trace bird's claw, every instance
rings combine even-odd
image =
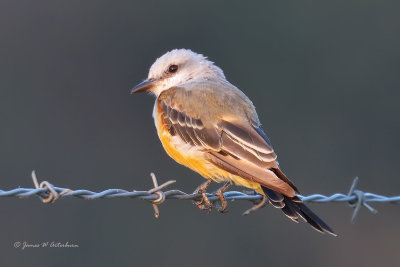
[[[217,208],[217,211],[221,213],[226,213],[228,211],[227,208],[227,202],[224,196],[224,192],[231,186],[231,182],[230,181],[226,183],[220,188],[219,188],[215,194],[215,195],[219,197],[221,205],[221,206]]]
[[[243,213],[241,214],[244,215],[248,215],[257,210],[261,208],[265,205],[267,199],[265,195],[262,195],[262,198],[259,202],[255,202],[251,208],[247,210]]]
[[[208,210],[206,211],[211,212],[212,208],[212,204],[209,200],[206,193],[201,193],[202,197],[202,199],[198,201],[195,201],[195,204],[199,209],[204,210]]]
[[[210,212],[212,208],[212,204],[208,198],[207,195],[206,191],[207,187],[211,184],[212,181],[211,180],[207,180],[206,182],[197,187],[193,194],[201,194],[202,198],[201,200],[195,201],[194,202],[197,207],[202,210],[206,210],[209,212]]]

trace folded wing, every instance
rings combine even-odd
[[[222,119],[212,124],[205,124],[200,117],[190,116],[187,111],[173,105],[171,101],[165,101],[160,97],[160,105],[162,112],[162,116],[164,123],[171,135],[179,136],[183,141],[192,145],[201,147],[205,150],[207,159],[213,164],[228,172],[254,182],[256,182],[263,186],[290,197],[295,196],[296,187],[284,176],[277,176],[276,172],[279,168],[276,159],[276,155],[273,150],[261,128],[256,127],[250,123]]]

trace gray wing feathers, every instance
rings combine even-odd
[[[230,150],[234,153],[239,151],[241,155],[248,154],[252,154],[247,158],[252,159],[250,162],[256,162],[253,158],[255,157],[259,160],[261,165],[266,165],[262,163],[268,163],[275,162],[277,157],[273,150],[263,138],[257,133],[252,126],[248,126],[242,125],[238,123],[234,123],[226,121],[222,121],[218,124],[220,128],[223,133],[222,135],[223,139],[223,144],[224,148]]]
[[[218,124],[223,130],[225,132],[234,140],[238,143],[242,144],[248,147],[265,154],[273,153],[273,150],[265,140],[258,133],[253,127],[249,125],[245,125],[244,123],[236,122],[235,123],[227,121],[222,121]]]
[[[165,124],[171,135],[178,135],[183,141],[192,145],[198,146],[202,146],[207,149],[220,150],[221,144],[220,136],[218,130],[214,128],[209,127],[205,127],[202,123],[200,119],[191,118],[183,111],[175,109],[170,106],[165,102],[161,102],[161,105],[163,113],[162,117]]]
[[[223,100],[218,97],[211,97],[208,89],[200,92],[190,91],[180,88],[172,88],[160,94],[159,99],[162,108],[164,123],[172,135],[178,135],[183,141],[192,145],[202,147],[208,154],[208,161],[233,174],[257,183],[288,196],[295,196],[295,188],[285,175],[283,179],[273,171],[278,167],[276,156],[269,141],[259,126],[258,119],[251,102],[247,103],[241,94],[238,98],[231,92],[226,96],[230,101],[225,102],[237,105],[233,107],[225,106]],[[206,102],[208,107],[203,107]],[[248,104],[240,104],[244,102]]]

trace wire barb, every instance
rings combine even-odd
[[[47,190],[41,194],[43,195],[38,194],[41,199],[43,203],[54,203],[61,196],[67,193],[71,192],[71,190],[70,189],[66,189],[59,193],[55,190],[53,185],[47,181],[42,181],[39,185],[35,171],[33,170],[31,173],[31,175],[34,185],[36,189],[43,188]]]
[[[149,201],[153,206],[156,219],[159,215],[158,205],[162,204],[167,199],[190,200],[195,201],[202,197],[198,194],[188,194],[179,190],[161,191],[177,181],[171,180],[159,185],[155,175],[151,173],[154,188],[144,191],[129,191],[121,189],[109,189],[99,192],[81,189],[77,190],[73,190],[66,188],[56,187],[47,181],[43,181],[39,184],[35,171],[32,171],[32,180],[35,188],[22,188],[20,187],[9,190],[0,190],[0,197],[29,197],[35,195],[41,198],[43,203],[53,203],[60,198],[69,197],[73,197],[90,200],[95,199],[104,198],[108,199],[113,198],[137,198]],[[304,202],[320,203],[335,202],[344,202],[354,208],[351,220],[354,221],[363,205],[374,214],[378,211],[368,204],[374,202],[400,204],[400,195],[389,197],[372,193],[366,192],[356,189],[357,184],[359,180],[357,176],[354,180],[348,193],[346,194],[337,193],[329,196],[318,194],[314,194],[307,196],[297,195]],[[257,204],[263,199],[262,195],[255,193],[232,191],[223,192],[224,199],[228,201],[239,200],[247,200]],[[206,193],[207,197],[212,204],[217,203],[220,198],[216,193]]]
[[[355,196],[355,200],[350,200],[349,202],[349,206],[354,208],[354,210],[351,219],[351,223],[355,224],[354,223],[357,216],[362,205],[368,209],[373,213],[376,214],[378,211],[371,206],[366,203],[365,200],[365,194],[363,191],[355,189],[358,183],[359,179],[360,178],[356,176],[353,181],[349,191],[348,196],[349,197]]]
[[[154,188],[148,191],[149,194],[154,194],[158,195],[158,198],[154,200],[153,199],[152,205],[154,210],[154,214],[155,218],[158,218],[159,216],[159,212],[158,205],[163,203],[165,200],[165,193],[160,190],[176,182],[175,180],[171,180],[166,182],[159,186],[158,185],[157,179],[154,173],[152,172],[151,171],[150,175],[152,179],[154,187]]]

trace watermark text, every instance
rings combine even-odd
[[[47,241],[43,242],[37,242],[21,241],[17,241],[13,243],[14,248],[24,250],[38,248],[79,248],[79,244],[70,242]]]

